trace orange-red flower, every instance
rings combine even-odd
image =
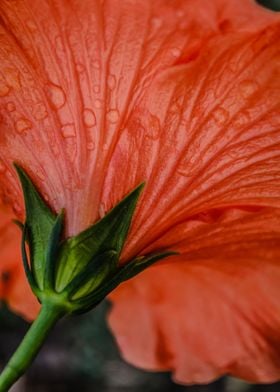
[[[110,320],[125,358],[141,367],[174,371],[176,380],[183,382],[206,382],[226,372],[253,381],[273,381],[280,378],[280,305],[279,297],[280,267],[280,71],[279,17],[248,0],[214,0],[210,2],[187,0],[121,0],[47,1],[33,0],[2,0],[0,4],[0,94],[1,98],[0,169],[1,194],[19,216],[23,216],[22,197],[11,162],[16,161],[26,169],[53,209],[67,208],[67,234],[76,234],[100,217],[143,180],[146,184],[122,258],[123,263],[132,256],[166,248],[179,251],[180,255],[158,263],[111,294],[114,305]],[[1,294],[16,308],[31,316],[26,306],[27,295],[19,294],[21,275],[17,262],[19,255],[15,249],[16,231],[8,226],[6,207],[1,214],[1,251],[1,271],[12,271]]]

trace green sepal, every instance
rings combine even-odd
[[[137,275],[156,262],[163,259],[171,256],[178,255],[178,252],[170,251],[166,251],[164,252],[154,253],[150,255],[146,256],[141,256],[130,262],[126,265],[120,270],[120,273],[122,277],[122,282],[130,279]]]
[[[59,251],[59,247],[61,240],[61,234],[63,229],[64,217],[64,209],[56,218],[55,222],[52,228],[47,246],[46,253],[46,262],[44,276],[44,290],[55,290],[55,283],[56,275],[55,277],[56,268],[56,264],[58,256]]]
[[[99,255],[95,256],[91,262],[77,275],[73,279],[66,287],[63,291],[68,294],[69,298],[74,300],[86,295],[99,287],[104,281],[104,277],[109,278],[115,271],[115,267],[117,258],[117,254],[115,250],[111,250]]]
[[[38,294],[39,290],[33,274],[30,267],[28,258],[26,250],[26,243],[28,243],[28,236],[27,229],[26,225],[23,225],[22,230],[21,250],[23,263],[24,268],[27,279],[32,290],[35,295],[38,296]]]
[[[127,280],[137,275],[156,262],[170,256],[177,255],[177,252],[169,251],[165,251],[167,252],[154,253],[145,257],[146,256],[142,256],[137,258],[129,262],[125,265],[119,268],[111,279],[107,279],[99,289],[93,291],[91,294],[87,295],[80,299],[73,301],[73,305],[78,309],[72,312],[78,314],[86,312],[90,310],[100,303],[109,293],[122,283]]]
[[[116,251],[116,267],[121,252],[127,237],[133,215],[135,211],[136,205],[143,188],[145,184],[141,184],[120,202],[107,214],[100,220],[78,235],[65,241],[61,249],[61,257],[59,262],[59,266],[57,274],[57,290],[62,291],[67,284],[81,271],[90,263],[94,256],[112,250]]]
[[[64,227],[64,210],[58,216],[52,212],[44,201],[23,169],[16,167],[23,188],[26,210],[26,219],[25,224],[17,223],[22,230],[22,252],[23,262],[27,278],[34,293],[42,304],[51,303],[63,309],[65,313],[74,314],[83,313],[93,308],[107,296],[118,285],[140,273],[148,267],[161,259],[177,254],[170,251],[165,251],[135,258],[123,266],[119,265],[120,255],[127,238],[136,205],[144,185],[142,184],[135,189],[112,209],[109,213],[96,223],[78,235],[62,241],[62,235]],[[29,247],[30,263],[26,249],[26,242]]]
[[[49,208],[39,194],[32,182],[22,168],[15,164],[15,167],[21,183],[24,195],[26,215],[26,220],[25,225],[27,226],[30,251],[31,270],[32,270],[39,289],[43,289],[44,279],[44,274],[46,262],[46,252],[48,245],[50,236],[56,221],[56,216]]]

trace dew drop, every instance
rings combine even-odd
[[[93,64],[93,68],[98,69],[100,69],[100,62],[98,60],[94,60],[96,61],[93,61],[92,66]]]
[[[16,215],[20,215],[23,211],[23,209],[21,205],[17,202],[14,202],[13,205],[13,210]]]
[[[42,103],[37,103],[33,109],[33,113],[36,120],[41,120],[45,119],[48,115],[45,105]]]
[[[245,111],[238,113],[238,114],[235,121],[236,126],[241,127],[239,128],[246,127],[246,123],[247,125],[251,120],[249,112]]]
[[[87,145],[87,149],[90,150],[94,150],[95,146],[96,145],[92,142],[88,142]]]
[[[37,31],[37,26],[35,22],[31,19],[26,21],[26,26],[30,32],[34,32]]]
[[[71,124],[66,124],[62,126],[61,130],[64,137],[67,138],[75,137],[76,134],[74,125],[73,123]]]
[[[116,85],[116,77],[113,75],[109,75],[107,83],[108,83],[108,87],[112,90],[114,90],[114,89]]]
[[[5,74],[5,78],[7,82],[8,85],[15,90],[19,90],[21,88],[21,84],[18,70],[13,68],[5,68],[4,70]]]
[[[93,90],[95,93],[99,93],[100,91],[100,86],[99,85],[95,85],[93,88]]]
[[[15,124],[16,131],[21,134],[26,131],[32,128],[32,124],[28,119],[22,118],[18,120],[17,120]]]
[[[213,113],[214,120],[215,120],[218,125],[223,125],[227,122],[229,118],[229,114],[228,111],[221,107],[218,107]]]
[[[55,109],[59,109],[63,107],[65,103],[66,99],[65,94],[61,87],[57,85],[50,83],[52,84],[48,84],[47,89],[47,94],[50,100],[52,105]]]
[[[8,86],[2,81],[0,81],[0,96],[2,97],[6,96],[9,92],[10,89],[9,86]]]
[[[175,57],[179,57],[181,53],[180,49],[176,48],[174,48],[171,50],[171,54]]]
[[[101,201],[99,208],[99,216],[101,219],[105,216],[106,212],[105,204],[102,202]]]
[[[120,115],[119,117],[119,112],[116,110],[111,110],[107,113],[107,117],[109,121],[109,122],[113,123],[117,123],[119,119]]]
[[[176,12],[176,16],[179,18],[182,18],[184,15],[184,11],[182,9],[178,9]]]
[[[77,72],[81,73],[85,71],[85,68],[83,64],[79,63],[78,64],[77,62],[76,67]]]
[[[12,102],[8,102],[6,106],[7,111],[12,112],[16,110],[15,104]]]
[[[240,90],[240,92],[243,98],[249,98],[257,91],[258,87],[257,83],[255,81],[249,80],[244,80],[246,81],[242,81],[239,86]]]
[[[84,109],[83,114],[83,119],[85,126],[90,127],[94,127],[92,126],[96,125],[96,118],[94,112],[90,109]]]
[[[161,19],[157,17],[153,17],[151,20],[152,27],[155,29],[159,29],[162,25],[162,23],[163,23]]]
[[[100,99],[96,99],[94,102],[95,107],[98,109],[100,109],[102,106],[102,101]]]
[[[156,140],[159,136],[161,127],[160,126],[160,122],[157,116],[153,115],[150,115],[148,123],[148,131],[147,136],[152,139]]]

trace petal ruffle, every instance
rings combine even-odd
[[[109,166],[102,198],[105,210],[138,183],[146,179],[146,186],[131,233],[125,258],[143,250],[146,246],[152,243],[173,226],[194,216],[210,209],[225,209],[237,206],[271,206],[280,207],[280,75],[279,70],[280,48],[279,43],[280,25],[277,24],[257,33],[238,33],[210,40],[197,59],[185,64],[179,64],[160,74],[153,82],[135,107],[123,131]]]
[[[11,220],[15,218],[9,207],[8,207],[3,204],[0,204],[0,251],[1,255],[0,268],[0,300],[6,301],[13,310],[20,314],[24,315],[30,319],[34,318],[38,311],[39,305],[37,301],[33,295],[27,282],[21,261],[20,243],[21,239],[20,229]]]
[[[110,316],[110,323],[125,358],[135,365],[152,370],[172,370],[176,381],[184,383],[204,383],[226,373],[251,381],[260,382],[271,382],[279,380],[280,368],[280,304],[279,300],[280,262],[280,210],[263,209],[255,212],[247,212],[240,210],[232,210],[219,217],[216,222],[206,223],[199,221],[192,221],[185,225],[184,231],[187,239],[181,247],[183,254],[167,261],[157,264],[130,281],[120,286],[111,296],[113,306]]]

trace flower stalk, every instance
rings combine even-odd
[[[22,255],[25,272],[32,290],[42,305],[38,318],[34,321],[22,342],[10,360],[0,376],[0,392],[6,392],[13,384],[26,370],[32,362],[51,330],[59,319],[67,315],[84,313],[92,309],[98,304],[115,288],[120,284],[136,275],[158,260],[174,254],[174,252],[166,251],[137,257],[123,266],[119,263],[120,255],[126,240],[139,197],[143,188],[143,184],[137,187],[100,220],[77,235],[69,238],[64,238],[64,209],[58,215],[48,207],[28,176],[22,168],[15,165],[22,187],[24,196],[26,213],[26,220],[24,224],[17,222],[22,230]]]
[[[32,324],[21,343],[7,364],[0,376],[0,392],[7,392],[14,383],[23,375],[35,358],[50,332],[59,319],[63,317],[65,313],[63,309],[57,305],[52,303],[43,305],[37,318]]]

